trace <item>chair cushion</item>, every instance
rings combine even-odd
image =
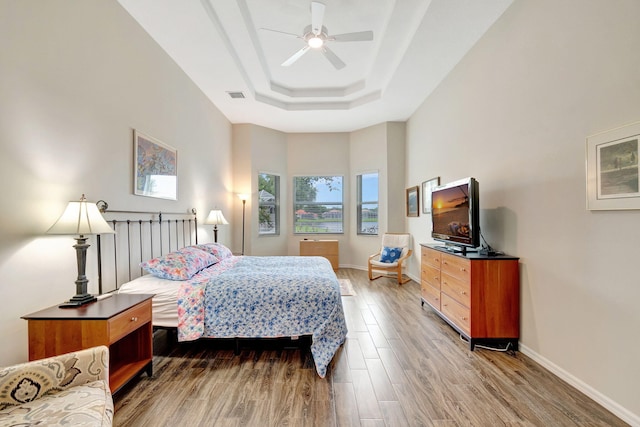
[[[402,248],[410,246],[410,235],[405,233],[399,234],[389,233],[385,233],[382,238],[381,246],[384,247],[402,247]]]
[[[380,258],[380,262],[387,263],[395,263],[400,257],[404,248],[398,247],[386,247],[386,246],[382,248]]]
[[[398,262],[397,261],[392,263],[385,262],[381,262],[377,260],[373,259],[369,261],[372,267],[380,267],[384,269],[390,269],[398,266]]]
[[[36,425],[59,426],[67,425],[98,426],[111,426],[113,417],[113,403],[108,384],[103,380],[99,380],[87,384],[70,388],[54,394],[48,394],[38,399],[17,405],[9,406],[0,412],[0,425]]]

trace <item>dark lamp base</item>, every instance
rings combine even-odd
[[[72,308],[81,306],[98,300],[94,295],[88,294],[83,294],[81,295],[76,295],[69,300],[59,305],[59,308]]]

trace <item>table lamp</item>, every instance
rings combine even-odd
[[[64,308],[77,307],[97,300],[95,296],[87,293],[87,288],[88,280],[85,275],[86,259],[86,255],[87,249],[90,245],[86,242],[88,238],[87,235],[112,233],[116,233],[104,219],[100,213],[95,203],[87,202],[83,193],[80,201],[70,201],[64,212],[56,222],[47,232],[47,234],[79,235],[75,239],[78,243],[72,247],[76,249],[78,273],[78,277],[76,281],[76,295],[59,307]]]
[[[211,210],[209,214],[205,220],[205,224],[214,225],[213,232],[214,230],[214,242],[218,243],[217,242],[217,234],[218,230],[217,225],[227,225],[228,223],[224,217],[221,210],[217,209],[213,209],[215,210]]]

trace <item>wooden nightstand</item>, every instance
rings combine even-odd
[[[109,376],[110,388],[113,394],[144,369],[152,376],[152,321],[151,301],[153,295],[116,294],[81,307],[60,309],[57,305],[22,317],[28,321],[29,345],[29,361],[101,345],[109,346]]]

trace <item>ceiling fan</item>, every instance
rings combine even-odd
[[[373,31],[354,32],[335,35],[329,35],[327,29],[323,24],[325,8],[325,4],[315,1],[311,1],[311,24],[305,27],[302,35],[294,34],[266,28],[261,29],[283,34],[304,40],[306,45],[291,56],[280,65],[285,66],[290,66],[303,56],[307,52],[311,49],[320,50],[336,69],[340,69],[344,68],[346,64],[331,50],[326,46],[327,42],[334,42],[369,41],[373,40]]]

